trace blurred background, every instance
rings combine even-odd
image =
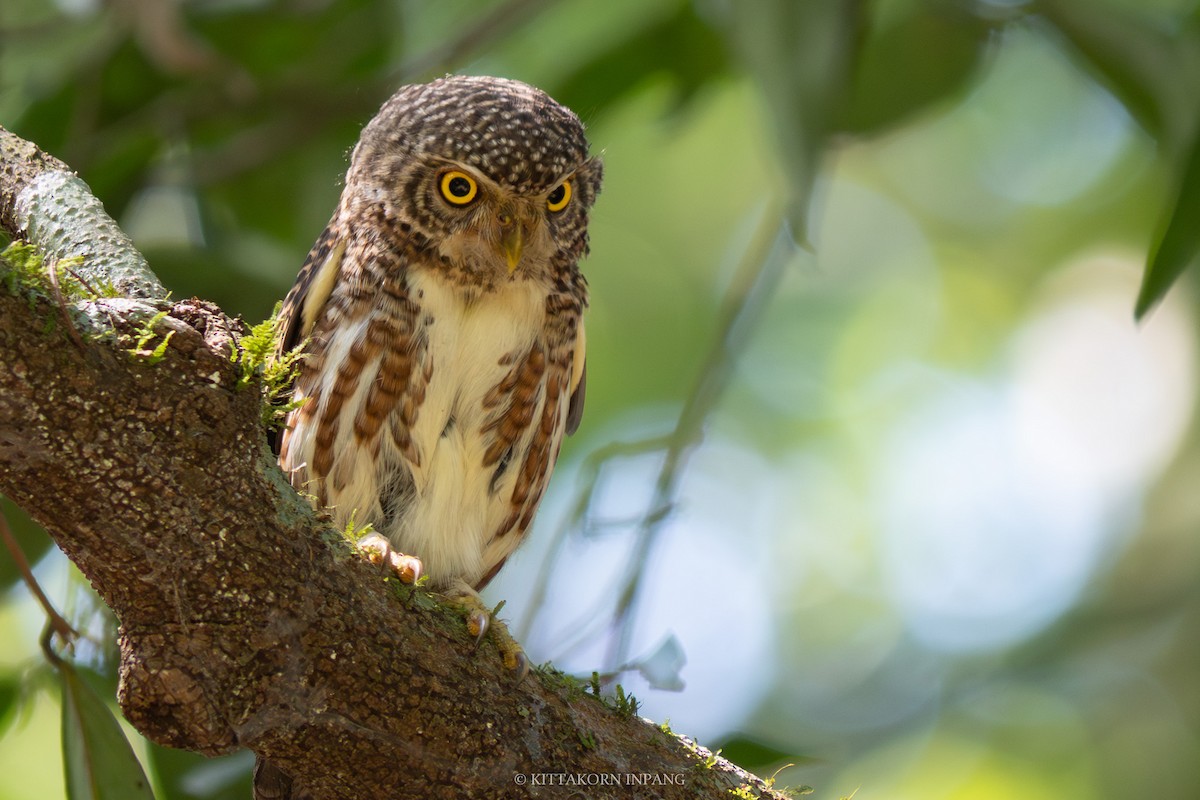
[[[566,449],[531,540],[489,589],[534,658],[576,674],[605,673],[638,696],[644,713],[766,775],[826,798],[917,800],[1192,798],[1200,796],[1200,457],[1196,434],[1198,292],[1186,276],[1138,323],[1133,310],[1158,298],[1195,250],[1200,210],[1200,10],[1192,0],[168,0],[5,0],[0,7],[0,122],[78,169],[177,298],[199,294],[254,323],[271,313],[333,210],[356,133],[397,85],[450,72],[503,75],[534,83],[579,112],[606,164],[605,187],[593,214],[587,415]],[[44,619],[6,557],[0,561],[0,800],[63,797],[58,696],[36,644]],[[110,621],[44,534],[4,506],[52,599],[91,635],[78,656],[109,698],[115,690]],[[248,798],[248,754],[210,761],[152,746],[130,733],[161,798]]]

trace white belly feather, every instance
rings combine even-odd
[[[433,585],[443,585],[459,577],[471,586],[484,575],[484,549],[511,509],[510,497],[518,469],[508,469],[497,487],[490,487],[497,465],[483,466],[488,443],[482,431],[495,409],[485,409],[483,400],[513,367],[500,362],[509,354],[525,352],[543,333],[545,317],[545,290],[526,280],[482,294],[469,304],[457,289],[429,273],[412,276],[410,295],[422,309],[418,325],[427,339],[427,358],[433,362],[429,382],[410,434],[420,459],[414,466],[399,451],[385,427],[377,445],[386,470],[410,471],[414,490],[392,519],[385,518],[371,447],[355,441],[352,422],[366,395],[370,381],[361,381],[357,393],[345,401],[340,418],[334,462],[324,488],[337,525],[346,526],[353,512],[357,524],[370,523],[402,552],[420,556]],[[326,350],[328,363],[340,363],[366,325],[346,325],[333,334]],[[310,464],[316,433],[310,428],[294,430],[296,451]],[[500,546],[509,551],[517,546],[520,536],[508,536]],[[379,370],[379,358],[365,365],[364,373],[373,377]],[[539,399],[534,418],[540,418],[545,399]],[[328,370],[326,384],[332,383],[334,370]],[[329,393],[323,385],[319,393],[324,399]],[[523,451],[529,436],[516,448]]]
[[[483,548],[510,510],[509,497],[516,470],[510,470],[497,492],[488,492],[495,466],[483,467],[487,443],[481,431],[488,419],[483,400],[512,367],[500,364],[505,355],[527,350],[544,329],[544,291],[527,281],[481,296],[474,304],[466,305],[457,291],[430,275],[412,285],[421,305],[435,320],[427,329],[433,372],[412,435],[421,456],[421,466],[415,470],[416,500],[390,530],[382,531],[397,547],[425,558],[435,584],[441,576],[461,576],[471,585],[483,575]]]

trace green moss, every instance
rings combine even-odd
[[[351,512],[350,516],[345,526],[341,532],[343,539],[351,545],[356,547],[358,542],[363,538],[374,531],[373,527],[369,522],[360,526],[357,523],[357,510]]]
[[[22,288],[35,287],[40,288],[46,281],[42,255],[33,245],[13,240],[0,253],[0,266],[4,271],[4,281],[9,294],[16,295]]]
[[[563,672],[554,667],[550,661],[532,668],[546,688],[556,692],[565,692],[569,700],[573,700],[586,694],[584,682],[573,676]]]
[[[630,719],[636,716],[640,706],[640,701],[631,693],[626,693],[621,684],[616,684],[611,698],[602,693],[602,682],[600,674],[594,671],[588,684],[591,695],[617,714],[621,719]]]
[[[151,343],[158,335],[154,329],[167,317],[167,311],[160,311],[141,324],[134,333],[134,343],[132,347],[126,348],[126,352],[135,360],[151,365],[159,363],[164,357],[170,340],[176,331],[168,331],[156,345],[151,347]]]
[[[32,244],[20,241],[10,241],[0,253],[0,266],[8,293],[16,295],[20,289],[33,290],[46,296],[52,292],[49,270],[53,266],[60,292],[65,300],[91,300],[116,297],[120,295],[110,282],[94,278],[85,279],[77,272],[84,262],[83,256],[64,258],[47,265],[43,254]]]
[[[621,685],[617,684],[615,687],[615,702],[613,703],[614,709],[619,717],[623,719],[631,719],[637,716],[640,708],[640,701],[631,693],[626,693]]]
[[[393,591],[406,607],[411,610],[433,611],[444,607],[426,587],[429,576],[423,575],[413,584],[406,584],[389,574],[389,585],[393,587]],[[461,617],[456,613],[445,617],[451,620],[455,626],[461,624]],[[447,608],[448,612],[453,610]]]
[[[778,769],[769,777],[763,780],[768,789],[773,789],[778,793],[792,798],[810,794],[814,791],[813,787],[805,785],[795,786],[786,786],[775,789],[775,783],[780,772],[796,765],[788,763]],[[848,798],[842,798],[842,800],[851,800]]]
[[[315,497],[301,492],[295,492],[283,473],[278,467],[276,456],[263,440],[260,452],[260,471],[275,487],[281,500],[276,503],[278,521],[285,527],[307,526],[309,518],[314,514]],[[330,526],[324,526],[321,532],[321,538],[329,544],[344,548],[348,556],[351,548],[345,546],[342,536]]]
[[[236,388],[242,390],[256,381],[260,382],[264,400],[262,420],[265,427],[273,430],[281,427],[288,413],[298,407],[302,401],[290,399],[291,390],[301,362],[305,355],[302,350],[308,342],[303,342],[293,350],[279,356],[276,355],[282,303],[277,303],[269,318],[251,327],[250,332],[241,338],[236,349],[231,355],[231,360],[241,368]]]
[[[78,340],[78,328],[70,317],[78,311],[71,306],[78,301],[88,301],[118,295],[110,283],[89,282],[80,277],[78,269],[83,263],[83,257],[63,258],[48,264],[43,253],[30,243],[19,241],[8,241],[0,251],[0,288],[12,296],[24,299],[31,313],[43,320],[40,329],[44,336],[59,334]],[[95,340],[113,337],[110,331],[103,334],[91,333],[88,338]]]

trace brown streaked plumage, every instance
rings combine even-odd
[[[365,128],[355,149],[340,204],[313,248],[282,308],[280,352],[304,344],[305,353],[293,396],[304,404],[290,414],[279,440],[279,461],[294,485],[331,509],[336,525],[370,523],[396,550],[419,557],[435,588],[480,588],[490,580],[525,534],[550,477],[563,435],[577,429],[583,405],[586,283],[577,265],[587,250],[587,215],[601,184],[601,162],[589,156],[582,126],[575,115],[532,86],[496,78],[450,77],[400,89]]]
[[[588,249],[587,222],[601,182],[601,162],[590,156],[582,124],[574,114],[532,86],[499,78],[449,77],[400,89],[365,127],[352,155],[340,204],[313,247],[282,307],[280,353],[304,347],[292,398],[299,401],[278,438],[279,462],[293,485],[329,509],[337,526],[370,524],[394,551],[418,557],[433,587],[467,600],[473,626],[485,632],[489,618],[474,593],[490,581],[524,537],[545,490],[564,435],[577,430],[583,409],[587,284],[577,265]],[[524,665],[519,649],[510,639],[501,648],[510,666]],[[262,764],[264,789],[281,775]],[[412,575],[414,560],[399,563]]]

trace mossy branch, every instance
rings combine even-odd
[[[259,376],[263,329],[253,333],[201,300],[171,303],[144,261],[65,166],[0,128],[0,227],[33,243],[46,264],[81,255],[84,262],[71,267],[84,289],[47,292],[36,269],[0,282],[0,490],[36,518],[84,573],[121,622],[121,704],[126,716],[144,735],[162,744],[214,755],[248,747],[284,769],[316,798],[559,797],[529,778],[547,774],[684,776],[654,787],[658,798],[726,798],[732,790],[779,798],[766,782],[706,754],[637,717],[633,698],[619,698],[616,707],[595,701],[543,669],[517,684],[490,643],[475,650],[457,613],[435,603],[405,601],[420,589],[400,590],[365,560],[349,555],[343,541],[285,481],[266,445],[261,392],[245,391]],[[628,785],[588,786],[589,798],[629,798]],[[103,297],[98,286],[111,286],[124,297]]]
[[[0,127],[0,225],[13,236],[33,243],[47,258],[60,259],[71,257],[80,259],[79,273],[86,280],[113,286],[122,296],[145,299],[163,299],[167,293],[144,259],[90,191],[86,184],[64,164]]]

